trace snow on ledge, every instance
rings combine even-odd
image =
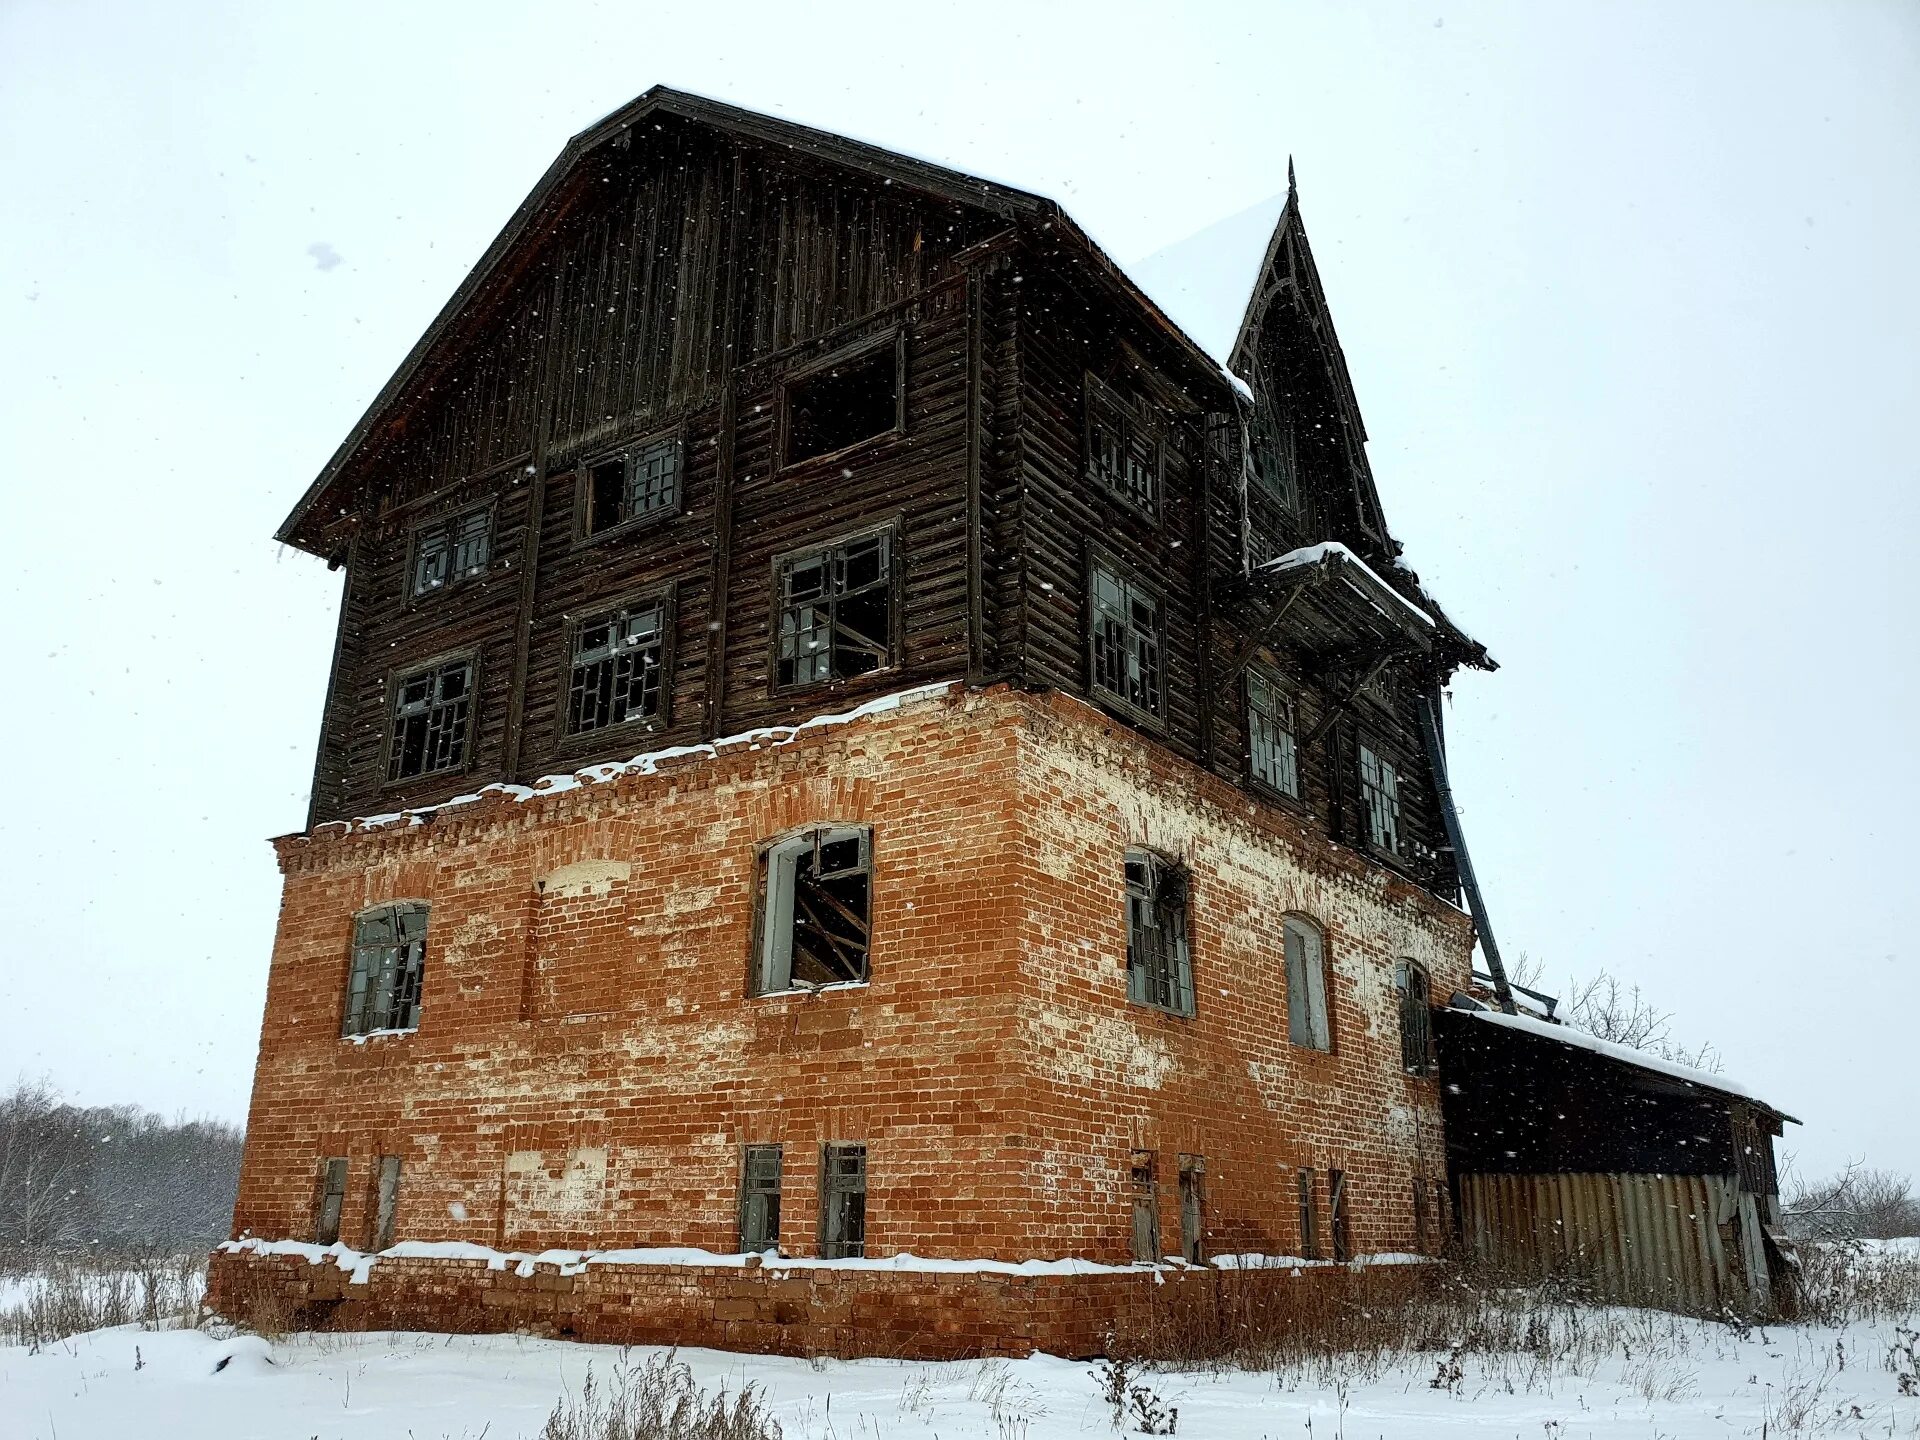
[[[1742,1098],[1773,1108],[1747,1087],[1722,1075],[1714,1074],[1619,1043],[1606,1041],[1566,1024],[1553,1023],[1525,1015],[1510,1015],[1489,1008],[1475,1008],[1462,1011],[1477,1019],[1518,1030],[1679,1080],[1701,1088]]]
[[[1337,541],[1324,541],[1313,545],[1298,548],[1256,565],[1254,569],[1259,572],[1279,573],[1320,564],[1332,556],[1337,556],[1363,572],[1410,614],[1429,627],[1435,627],[1437,623],[1433,617],[1390,585],[1363,559],[1344,543]]]
[[[793,726],[767,726],[697,744],[672,746],[634,756],[630,760],[599,763],[574,772],[544,775],[530,785],[497,782],[432,805],[315,825],[313,833],[350,833],[401,825],[420,826],[441,811],[476,803],[491,795],[503,795],[518,803],[628,776],[656,774],[662,764],[692,756],[716,756],[722,749],[740,746],[772,748],[792,743],[805,731],[844,724],[894,710],[910,702],[943,694],[961,682],[941,681],[896,692],[869,700],[847,711],[813,716]]]

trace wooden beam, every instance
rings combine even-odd
[[[717,436],[713,542],[709,589],[709,618],[706,637],[706,701],[702,724],[702,737],[710,741],[723,733],[726,701],[726,669],[732,549],[739,347],[740,272],[746,227],[740,217],[744,184],[742,151],[733,151],[732,201],[729,208],[724,297],[720,317],[724,327],[719,431]]]
[[[1332,703],[1319,722],[1301,743],[1304,748],[1317,742],[1340,717],[1347,712],[1365,689],[1391,661],[1406,653],[1401,650],[1389,649],[1378,653],[1358,679],[1346,690],[1345,694]]]
[[[968,627],[968,681],[975,686],[982,684],[988,667],[984,588],[984,554],[982,481],[984,414],[984,362],[983,358],[985,277],[979,268],[971,268],[966,276],[966,539]]]

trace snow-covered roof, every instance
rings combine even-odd
[[[1287,196],[1282,191],[1126,266],[1127,271],[1141,289],[1224,370],[1231,353]]]

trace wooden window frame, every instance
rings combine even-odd
[[[394,1244],[400,1189],[404,1173],[403,1159],[399,1156],[383,1154],[376,1157],[369,1179],[369,1202],[366,1220],[369,1253],[381,1253]]]
[[[608,736],[653,734],[669,729],[672,719],[678,612],[676,583],[669,582],[619,596],[567,614],[564,619],[555,722],[555,755],[571,754],[600,748]],[[632,718],[576,732],[569,730],[572,688],[578,637],[583,628],[608,616],[656,606],[662,608],[660,709],[657,716]]]
[[[1127,996],[1130,1003],[1184,1019],[1194,1019],[1197,1011],[1192,955],[1191,874],[1181,862],[1148,848],[1135,846],[1125,850],[1122,873],[1125,899]],[[1147,995],[1154,981],[1146,965],[1135,966],[1136,901],[1154,908],[1156,928],[1164,930],[1165,922],[1158,914],[1163,885],[1176,878],[1179,886],[1179,923],[1172,937],[1177,949],[1165,958],[1172,968],[1165,980],[1170,997],[1166,1004]],[[1138,864],[1146,869],[1148,893],[1137,894],[1129,872]],[[1136,986],[1136,975],[1146,977]]]
[[[1313,917],[1302,912],[1290,912],[1282,917],[1283,942],[1282,946],[1283,980],[1289,1020],[1288,1041],[1296,1049],[1332,1056],[1337,1050],[1333,1014],[1330,947],[1325,926]],[[1299,1038],[1294,1025],[1295,977],[1291,960],[1286,955],[1286,937],[1291,927],[1298,927],[1314,936],[1319,949],[1318,966],[1320,993],[1321,1027],[1325,1043],[1321,1046]],[[1312,1027],[1312,1014],[1306,1016],[1309,1033]],[[1306,998],[1309,1003],[1312,997],[1310,986]]]
[[[1301,1258],[1309,1260],[1320,1259],[1317,1208],[1317,1184],[1313,1167],[1299,1167],[1296,1173],[1297,1221],[1299,1228],[1299,1246]]]
[[[342,988],[342,1002],[338,1034],[343,1041],[357,1042],[373,1035],[408,1035],[417,1033],[424,1004],[424,986],[431,930],[432,907],[430,901],[411,899],[392,899],[356,910],[349,925],[346,982]],[[356,1028],[355,982],[360,976],[360,953],[363,948],[359,936],[361,921],[380,911],[392,911],[397,924],[401,912],[425,916],[418,936],[419,956],[411,966],[415,973],[411,986],[410,1024],[396,1026],[363,1026]],[[396,970],[395,979],[396,992],[404,995],[405,976]],[[407,943],[396,939],[393,949],[405,949]],[[370,997],[365,1008],[371,1012],[372,1002]],[[391,1009],[394,998],[390,995],[387,1008]]]
[[[1434,1029],[1431,1014],[1432,986],[1430,972],[1418,962],[1409,958],[1396,961],[1394,978],[1401,1040],[1401,1060],[1403,1073],[1410,1077],[1432,1079],[1438,1074]],[[1412,986],[1416,976],[1419,980],[1421,998],[1416,1010]],[[1416,1033],[1410,1033],[1408,1018],[1417,1013],[1421,1019]],[[1413,1053],[1417,1042],[1420,1052],[1418,1056]]]
[[[778,377],[772,472],[781,475],[839,463],[871,449],[886,449],[904,440],[908,433],[907,379],[907,327],[898,324],[879,334],[849,342]],[[856,364],[890,347],[893,351],[895,388],[895,413],[893,426],[827,452],[792,460],[788,458],[792,429],[792,393],[794,388],[830,369]]]
[[[1160,1260],[1159,1208],[1157,1156],[1153,1150],[1137,1149],[1130,1152],[1128,1175],[1130,1210],[1129,1248],[1134,1263],[1157,1264]]]
[[[594,545],[618,536],[629,535],[661,525],[687,512],[688,448],[684,421],[639,434],[617,445],[597,449],[582,457],[574,466],[574,549]],[[660,444],[671,444],[675,451],[675,479],[673,503],[655,509],[629,514],[598,530],[591,529],[593,470],[614,460],[623,462],[623,484],[629,483],[635,455]]]
[[[1090,370],[1083,373],[1082,398],[1082,473],[1098,492],[1157,530],[1164,522],[1167,506],[1166,482],[1168,439],[1163,427],[1154,423],[1140,402]],[[1115,441],[1123,467],[1137,442],[1151,448],[1149,500],[1143,501],[1121,478],[1111,475],[1098,458],[1094,432],[1101,421],[1101,411],[1115,431]]]
[[[446,652],[423,660],[389,668],[386,675],[380,772],[383,777],[381,791],[401,790],[431,780],[467,773],[474,768],[480,706],[482,673],[480,654],[476,647]],[[456,663],[465,663],[469,669],[469,700],[459,762],[409,775],[393,776],[394,723],[400,690],[407,681],[425,672],[441,670]]]
[[[737,1235],[737,1253],[756,1254],[779,1249],[782,1199],[784,1187],[784,1148],[779,1142],[742,1144],[741,1149]],[[749,1249],[749,1217],[751,1200],[763,1196],[771,1196],[769,1234],[763,1237],[768,1242],[756,1249]],[[764,1158],[770,1151],[772,1158],[773,1177],[770,1189],[754,1173],[753,1163],[756,1157]]]
[[[754,904],[746,988],[748,999],[759,999],[867,985],[872,981],[876,902],[874,828],[870,822],[825,822],[801,827],[762,843],[756,850]],[[828,982],[819,986],[793,983],[791,952],[787,959],[787,984],[774,989],[765,985],[768,968],[769,912],[774,896],[773,862],[779,851],[811,841],[817,850],[820,845],[848,838],[858,832],[867,883],[867,944],[863,973],[856,979]]]
[[[350,1180],[350,1164],[347,1156],[325,1156],[318,1160],[316,1169],[312,1221],[314,1244],[331,1245],[338,1243],[343,1222],[344,1202]]]
[[[499,505],[497,496],[474,503],[449,507],[431,515],[414,520],[408,529],[405,568],[402,578],[404,603],[409,607],[434,603],[438,598],[476,581],[483,580],[492,572],[498,559]],[[427,531],[445,526],[453,533],[464,519],[479,513],[487,514],[488,555],[479,569],[451,575],[443,584],[424,590],[416,589],[416,572],[422,539]]]
[[[867,1201],[870,1191],[871,1148],[864,1142],[826,1142],[821,1147],[817,1252],[822,1260],[867,1258]],[[836,1158],[852,1156],[856,1152],[859,1158],[860,1235],[857,1241],[848,1241],[844,1234],[835,1235],[832,1211],[834,1198],[838,1195],[855,1193],[851,1186],[837,1185],[833,1167]]]
[[[1248,665],[1242,676],[1241,689],[1246,784],[1258,794],[1297,809],[1305,809],[1301,773],[1300,695],[1297,687],[1281,678],[1274,667],[1256,662]],[[1254,721],[1255,710],[1254,691],[1255,684],[1264,685],[1285,706],[1289,723],[1293,788],[1288,790],[1272,785],[1259,775],[1255,762]]]
[[[1331,1247],[1331,1259],[1336,1263],[1347,1263],[1353,1259],[1351,1232],[1351,1198],[1348,1185],[1349,1173],[1343,1169],[1328,1169],[1328,1228]]]
[[[1083,623],[1087,692],[1098,705],[1154,733],[1164,735],[1168,732],[1170,708],[1170,629],[1165,591],[1140,579],[1138,572],[1101,547],[1090,547],[1084,568],[1085,608]],[[1158,619],[1156,641],[1159,658],[1158,711],[1144,708],[1098,682],[1098,627],[1101,613],[1095,591],[1097,572],[1104,570],[1126,590],[1130,601],[1134,590],[1154,602]]]
[[[1361,733],[1355,740],[1355,780],[1359,805],[1360,837],[1370,854],[1401,866],[1410,865],[1409,838],[1406,832],[1406,807],[1401,783],[1406,771],[1388,748],[1381,745],[1370,734]],[[1376,767],[1384,767],[1392,776],[1392,844],[1384,844],[1375,836],[1374,807],[1367,775],[1367,761],[1371,756]]]
[[[1203,1155],[1182,1153],[1178,1157],[1178,1171],[1181,1206],[1181,1226],[1182,1256],[1190,1265],[1205,1264],[1206,1206],[1205,1188],[1206,1163]]]
[[[855,529],[826,540],[784,551],[773,557],[771,568],[769,638],[767,679],[769,696],[840,693],[895,675],[905,666],[905,557],[902,542],[904,516],[892,516],[882,522]],[[783,579],[789,568],[828,553],[878,537],[885,540],[887,549],[888,657],[885,664],[853,675],[783,683],[779,677],[782,617],[787,608],[783,602]]]

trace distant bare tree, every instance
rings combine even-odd
[[[80,1209],[74,1202],[85,1172],[85,1156],[72,1111],[60,1103],[59,1094],[44,1080],[21,1078],[11,1093],[0,1097],[0,1246],[27,1248],[61,1245],[77,1239],[85,1226]]]
[[[1705,1042],[1690,1048],[1671,1038],[1671,1013],[1658,1009],[1636,985],[1628,985],[1605,971],[1584,983],[1569,977],[1565,996],[1554,1009],[1554,1017],[1604,1040],[1647,1052],[1660,1058],[1718,1075],[1724,1067],[1716,1048]],[[1529,989],[1539,989],[1546,966],[1523,951],[1510,971],[1511,984]]]
[[[1909,1178],[1852,1162],[1838,1174],[1808,1183],[1792,1178],[1789,1165],[1784,1208],[1788,1229],[1797,1236],[1819,1240],[1888,1239],[1920,1235],[1920,1198],[1915,1198]]]

